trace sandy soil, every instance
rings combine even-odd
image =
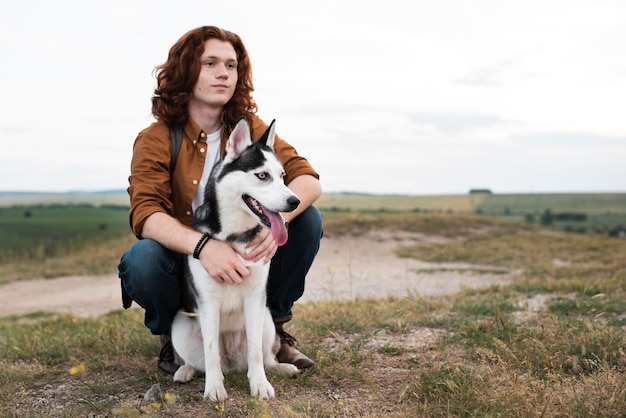
[[[371,232],[363,236],[324,237],[320,250],[307,278],[307,288],[300,302],[328,300],[332,299],[341,300],[368,297],[382,297],[388,295],[402,296],[412,292],[424,296],[456,293],[464,287],[474,288],[507,282],[513,273],[503,274],[493,267],[455,263],[447,264],[427,263],[416,260],[399,258],[393,253],[396,247],[420,241],[432,241],[434,238],[410,233],[384,230]],[[115,274],[110,275],[65,277],[54,279],[42,279],[18,282],[0,285],[0,316],[19,315],[40,311],[70,312],[78,316],[97,316],[121,308],[120,287],[119,280]]]

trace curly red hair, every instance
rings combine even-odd
[[[234,48],[237,55],[238,65],[238,80],[232,99],[224,106],[223,123],[228,131],[232,130],[238,120],[243,116],[249,119],[257,110],[257,106],[252,97],[253,88],[251,64],[247,51],[240,37],[234,33],[214,26],[204,26],[192,30],[183,35],[172,47],[169,52],[167,61],[155,69],[157,84],[152,100],[152,113],[157,120],[162,121],[169,125],[184,125],[188,119],[188,105],[191,99],[194,85],[198,78],[201,68],[201,56],[204,51],[204,43],[210,39],[216,39],[230,43]]]

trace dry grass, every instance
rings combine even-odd
[[[115,272],[121,255],[125,252],[136,239],[133,235],[130,234],[95,245],[89,245],[69,254],[31,259],[20,257],[0,264],[0,284],[21,280],[26,280],[36,278],[50,278],[79,275],[95,275]]]
[[[226,375],[230,400],[217,404],[202,399],[203,383],[199,377],[186,385],[174,384],[170,378],[156,373],[154,356],[158,351],[158,341],[143,328],[141,310],[117,311],[99,318],[81,319],[66,315],[44,314],[0,319],[0,416],[112,416],[320,417],[491,416],[524,417],[624,416],[626,409],[626,363],[624,327],[626,323],[626,240],[555,233],[540,229],[456,216],[410,218],[392,215],[339,222],[328,218],[330,234],[384,227],[452,237],[452,230],[460,233],[441,244],[401,248],[402,256],[433,260],[458,260],[520,269],[520,273],[510,286],[467,291],[454,296],[424,298],[414,295],[398,298],[321,302],[298,305],[289,330],[302,342],[302,350],[316,359],[316,369],[292,379],[269,375],[278,397],[268,401],[249,398],[245,372]],[[152,387],[158,388],[151,397],[143,398]],[[540,296],[544,303],[530,306]]]

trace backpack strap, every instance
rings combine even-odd
[[[170,175],[174,172],[178,156],[182,142],[183,132],[182,127],[177,125],[173,125],[175,126],[170,126],[171,150]]]
[[[170,175],[172,175],[174,171],[176,165],[177,159],[180,149],[182,143],[183,131],[181,126],[176,125],[168,127],[170,131],[171,145],[171,154],[170,171]],[[127,292],[121,280],[120,282],[121,286],[122,300],[122,305],[124,309],[128,309],[132,304],[133,300]]]

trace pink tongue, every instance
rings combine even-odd
[[[265,207],[261,207],[263,212],[269,219],[271,224],[271,231],[272,235],[279,246],[283,245],[287,242],[288,236],[287,230],[283,218],[278,213],[269,211]]]

